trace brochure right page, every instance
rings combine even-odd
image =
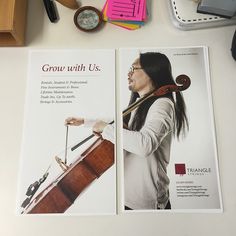
[[[123,113],[122,146],[123,151],[122,186],[122,208],[126,212],[148,211],[183,212],[222,212],[222,205],[219,178],[216,138],[215,131],[209,70],[208,51],[207,47],[185,47],[183,48],[152,48],[130,49],[120,49],[119,54],[120,76],[120,102]],[[162,92],[161,88],[165,88]]]

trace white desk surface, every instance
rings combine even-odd
[[[236,211],[236,189],[235,185],[236,173],[236,87],[236,63],[231,56],[230,48],[235,26],[231,26],[191,31],[181,31],[174,27],[170,19],[166,0],[154,0],[152,4],[151,18],[145,26],[135,31],[129,31],[107,23],[102,30],[92,34],[84,33],[77,30],[73,23],[74,11],[57,4],[61,20],[55,24],[50,24],[43,7],[43,1],[29,1],[27,35],[26,46],[21,48],[0,48],[0,105],[1,109],[0,136],[0,184],[1,188],[0,201],[0,235],[5,236],[22,235],[26,236],[31,235],[55,235],[59,236],[70,235],[82,236],[97,235],[118,235],[189,235],[193,236],[202,235],[236,235],[235,215]],[[103,48],[140,47],[195,46],[196,45],[204,45],[209,46],[213,99],[219,159],[220,175],[224,210],[224,214],[195,214],[184,213],[166,214],[151,214],[146,213],[127,215],[108,216],[64,217],[66,216],[56,217],[14,216],[15,208],[20,151],[27,75],[27,59],[28,51],[33,48]],[[81,1],[85,5],[93,5],[101,8],[105,1],[90,1]]]

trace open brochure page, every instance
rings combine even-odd
[[[127,114],[123,114],[123,118],[126,128],[123,128],[122,136],[123,150],[122,208],[127,212],[145,211],[200,212],[204,211],[211,212],[221,212],[222,208],[220,191],[216,143],[213,114],[207,51],[206,47],[195,47],[191,48],[173,48],[133,49],[120,49],[119,54],[121,103],[122,111],[127,110],[129,102],[136,102],[144,98],[152,90],[158,93],[142,101],[139,106],[132,109]],[[157,88],[168,85],[174,92],[161,93]],[[189,78],[191,83],[185,82]],[[178,82],[174,81],[178,77]]]
[[[24,131],[22,148],[21,165],[19,177],[19,191],[16,211],[20,214],[48,214],[52,213],[61,214],[116,214],[116,187],[115,148],[112,142],[102,139],[101,135],[94,135],[93,127],[97,120],[103,120],[114,125],[115,111],[115,50],[36,50],[30,51],[28,81],[25,111]]]

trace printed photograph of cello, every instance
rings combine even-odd
[[[66,211],[74,202],[79,195],[96,179],[100,177],[104,172],[114,164],[114,146],[111,142],[104,140],[100,137],[90,146],[86,149],[76,161],[68,166],[61,159],[57,157],[56,160],[61,167],[62,167],[63,173],[59,176],[48,186],[40,193],[34,198],[33,197],[34,192],[36,192],[38,188],[47,176],[48,172],[43,176],[46,176],[42,178],[29,187],[28,191],[28,196],[21,206],[26,208],[21,214],[44,213],[62,213]],[[71,148],[71,152],[77,147],[75,146]]]

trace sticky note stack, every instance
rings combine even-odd
[[[124,28],[130,30],[134,30],[139,28],[144,24],[147,19],[147,15],[146,0],[107,0],[102,10],[103,14],[104,21],[106,21],[113,24]]]

